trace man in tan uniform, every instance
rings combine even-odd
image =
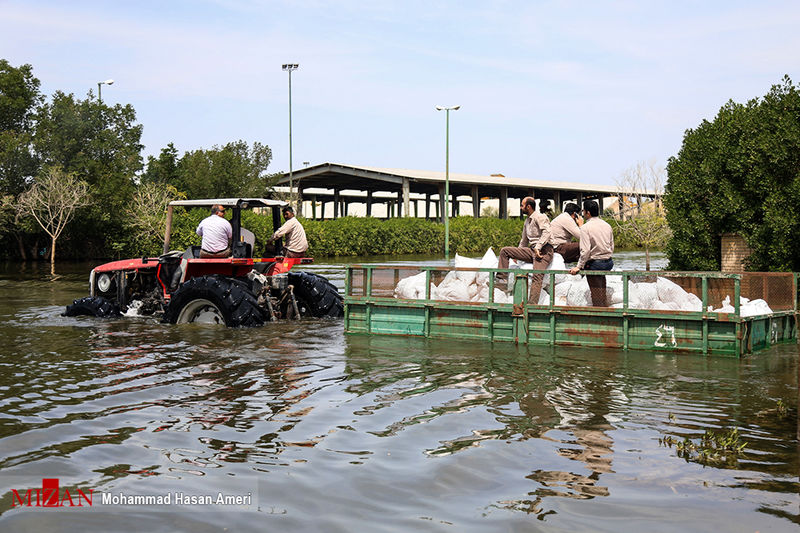
[[[524,224],[521,240],[518,247],[503,247],[500,252],[498,264],[498,269],[507,269],[510,258],[532,263],[535,270],[545,270],[552,261],[554,252],[550,239],[550,222],[546,215],[536,210],[534,197],[525,197],[521,203],[521,210],[527,217]],[[538,274],[531,277],[531,285],[528,300],[537,303],[541,289],[543,274]],[[501,283],[507,280],[507,273],[499,273],[498,279]]]
[[[609,271],[613,269],[613,261],[611,257],[614,249],[613,231],[610,225],[599,218],[599,208],[597,202],[588,199],[583,205],[583,215],[586,221],[581,228],[580,245],[580,255],[577,266],[570,269],[570,274],[577,274],[583,269]],[[587,275],[587,281],[591,292],[592,306],[606,307],[606,277],[601,275]]]
[[[305,257],[305,253],[309,247],[304,229],[300,223],[295,217],[294,212],[292,207],[287,205],[282,210],[285,222],[272,236],[271,242],[285,235],[286,235],[286,242],[284,246],[284,252],[285,257],[293,258]]]
[[[580,239],[580,226],[583,222],[579,217],[579,208],[577,204],[573,203],[568,203],[563,212],[552,220],[550,224],[551,236],[551,242],[554,248],[555,252],[561,254],[567,263],[577,261],[580,254],[580,249],[579,242],[572,242],[572,238]]]

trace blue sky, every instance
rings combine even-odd
[[[300,63],[292,78],[293,149],[295,170],[306,161],[431,170],[444,170],[445,115],[434,110],[435,105],[462,105],[450,118],[450,171],[480,174],[502,173],[510,177],[613,185],[621,173],[639,161],[664,162],[679,151],[684,131],[712,118],[729,98],[741,103],[764,94],[786,74],[800,82],[800,5],[796,2],[684,1],[550,2],[526,1],[241,1],[0,1],[0,56],[15,65],[31,63],[46,95],[59,89],[82,97],[100,81],[113,77],[115,85],[102,88],[105,103],[132,103],[144,128],[145,155],[156,154],[171,141],[181,152],[241,139],[266,143],[274,150],[271,171],[288,171],[288,81],[282,63]]]

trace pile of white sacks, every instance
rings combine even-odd
[[[655,282],[629,283],[629,309],[680,310],[698,312],[702,311],[702,301],[698,296],[687,292],[678,285],[666,278],[657,277]],[[430,299],[443,301],[488,302],[490,273],[462,270],[449,271],[439,285],[430,284]],[[555,279],[555,306],[591,306],[590,290],[585,276],[564,274],[556,274]],[[394,297],[405,299],[425,299],[425,271],[400,280],[394,290]],[[455,268],[498,268],[498,259],[491,247],[480,260],[455,255]],[[623,308],[622,276],[607,276],[607,305],[616,308]],[[751,301],[746,298],[740,298],[740,315],[744,317],[768,314],[773,312],[765,301],[760,299]],[[543,286],[538,303],[542,305],[550,305],[550,275],[544,275]],[[729,297],[725,297],[719,308],[708,306],[708,312],[733,313],[734,309]],[[494,299],[495,303],[511,303],[512,297],[503,290],[494,288]],[[547,270],[567,270],[562,256],[556,253]],[[521,263],[511,260],[508,268],[533,270],[533,264]],[[513,286],[513,272],[509,277],[509,289]]]

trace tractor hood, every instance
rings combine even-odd
[[[110,262],[96,267],[92,271],[97,273],[119,271],[121,270],[126,271],[140,270],[146,268],[155,268],[158,266],[159,262],[158,258],[136,258],[134,259],[128,259]]]

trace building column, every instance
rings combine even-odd
[[[473,184],[471,192],[472,200],[473,218],[480,218],[480,199],[478,191],[478,186]]]
[[[297,195],[297,216],[299,217],[303,217],[303,189],[299,187],[298,186]]]
[[[333,219],[337,219],[339,217],[340,199],[340,194],[339,189],[334,189],[334,194]]]
[[[578,206],[581,211],[583,210],[583,193],[581,192],[576,193],[577,197],[576,198]]]
[[[317,219],[316,214],[316,210],[317,196],[312,194],[311,199],[312,220],[316,220]]]
[[[500,187],[499,210],[499,217],[504,220],[508,218],[508,187]]]
[[[430,193],[426,193],[425,198],[425,217],[426,219],[430,219],[430,213],[431,195]]]
[[[403,216],[406,217],[410,216],[410,180],[404,177],[402,183],[402,192],[403,212]]]
[[[563,204],[562,204],[560,191],[556,190],[557,191],[553,191],[553,198],[555,205],[556,210],[559,212],[563,211]]]
[[[447,198],[445,198],[445,185],[443,184],[438,185],[439,191],[439,200],[438,204],[439,208],[437,213],[440,223],[444,223],[444,218],[447,214],[446,206]]]

